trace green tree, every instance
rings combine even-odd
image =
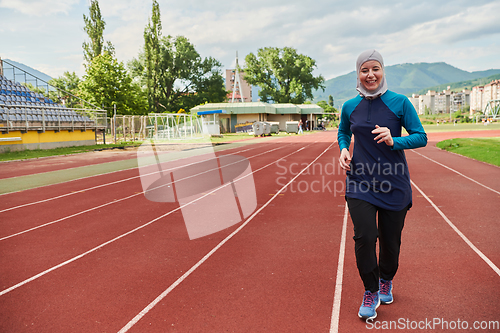
[[[333,108],[334,104],[334,100],[332,95],[329,95],[328,105],[332,106]]]
[[[47,82],[58,89],[58,91],[50,93],[52,99],[56,99],[60,101],[64,100],[67,107],[81,107],[80,100],[78,99],[79,91],[79,85],[81,81],[77,74],[75,72],[71,73],[69,71],[65,71],[59,78],[54,78]]]
[[[85,23],[84,30],[87,34],[90,40],[89,42],[84,42],[82,46],[84,51],[84,59],[90,64],[94,58],[106,51],[114,54],[114,48],[109,40],[105,46],[103,35],[105,23],[101,15],[100,8],[97,0],[91,0],[89,10],[91,16],[88,17],[83,14],[83,18]]]
[[[133,75],[147,91],[149,110],[153,112],[171,111],[175,112],[182,108],[186,110],[205,102],[222,102],[226,97],[227,93],[224,87],[224,83],[220,68],[222,67],[221,63],[211,57],[203,59],[186,37],[182,36],[172,37],[173,36],[162,37],[160,12],[158,3],[154,0],[153,4],[152,15],[144,32],[145,43],[143,52],[139,54],[138,59],[134,59],[128,64]]]
[[[317,103],[316,104],[322,108],[324,109],[325,113],[338,113],[338,110],[334,107],[329,104],[325,101],[322,100]],[[335,121],[337,120],[337,116],[332,114],[328,114],[324,116],[324,118]]]
[[[302,104],[308,99],[313,99],[312,90],[320,88],[324,90],[324,79],[320,74],[317,78],[313,74],[316,64],[315,60],[305,55],[299,54],[295,49],[288,47],[282,49],[275,47],[266,47],[258,50],[257,56],[252,53],[248,54],[245,59],[246,63],[244,70],[245,72],[245,80],[250,84],[259,86],[261,88],[259,95],[263,102],[273,101],[277,103],[287,103]]]
[[[87,71],[79,85],[81,92],[83,98],[93,104],[99,106],[103,106],[108,112],[108,116],[113,115],[113,105],[116,104],[118,114],[143,114],[147,113],[147,106],[146,97],[140,88],[139,84],[133,82],[131,77],[126,70],[124,65],[116,60],[113,55],[108,52],[102,54],[94,58],[91,64],[87,66]]]
[[[139,61],[132,61],[133,73],[145,72],[142,80],[147,90],[148,103],[150,111],[155,112],[159,112],[160,96],[159,81],[160,73],[161,51],[160,42],[162,31],[159,5],[156,0],[153,0],[152,9],[152,15],[148,22],[144,32],[144,38],[145,42],[144,49],[144,53],[139,55]]]

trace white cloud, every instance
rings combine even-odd
[[[68,14],[69,10],[75,5],[79,3],[79,0],[0,0],[0,8],[6,8],[15,10],[20,12],[29,16],[38,16],[40,17],[50,15],[56,13],[61,13]]]

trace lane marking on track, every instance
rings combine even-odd
[[[337,273],[335,290],[331,321],[330,329],[330,333],[337,333],[339,328],[340,310],[341,304],[341,300],[343,277],[343,272],[345,252],[346,238],[346,233],[348,214],[348,207],[346,202],[345,207],[342,230],[340,248],[339,253]]]
[[[145,191],[142,191],[123,198],[115,199],[106,203],[72,214],[59,219],[36,226],[13,234],[6,236],[0,238],[0,241],[14,237],[25,233],[39,229],[43,227],[49,226],[62,221],[93,211],[112,204],[118,203],[125,200],[141,195],[145,193]],[[274,149],[265,151],[247,158],[249,159],[272,152],[276,150],[282,149],[284,147],[279,147]],[[213,170],[206,170],[198,174],[178,180],[181,181],[190,178],[212,171]],[[195,164],[200,162],[195,162],[174,168],[163,170],[164,172]],[[162,186],[157,187],[158,188],[148,189],[151,191],[156,190]],[[169,184],[163,185],[163,186],[167,186]],[[230,164],[225,166],[226,167],[232,164]],[[153,172],[149,174],[154,174]],[[137,176],[133,178],[138,178]]]
[[[220,187],[215,189],[207,194],[188,203],[164,214],[138,227],[97,246],[79,255],[65,261],[44,271],[0,292],[0,296],[1,296],[24,285],[41,277],[57,269],[75,261],[85,256],[94,252],[99,249],[139,230],[175,212],[180,210],[185,207],[202,199],[208,195],[225,187],[231,185],[231,183],[226,183]],[[287,157],[297,153],[299,151],[295,151],[291,153],[282,157],[277,160],[270,163],[242,177],[234,179],[234,182],[238,181],[245,178],[270,166]],[[274,197],[270,199],[272,201]],[[310,144],[306,146],[313,145]]]
[[[500,276],[500,269],[485,255],[460,231],[434,203],[412,180],[411,183],[434,208],[443,218],[448,224],[465,242],[471,249],[475,252],[491,267],[496,274]]]
[[[424,155],[413,150],[410,150],[413,152],[437,164],[456,173],[461,176],[485,188],[491,191],[500,195],[500,191],[498,191],[487,186],[463,174],[447,166],[428,157]]]
[[[334,145],[336,141],[335,141],[319,155],[286,184],[271,198],[260,208],[256,211],[238,228],[223,240],[179,278],[154,300],[149,304],[138,314],[121,329],[118,333],[125,333],[143,317],[155,306],[161,301],[200,266],[206,261],[220,248],[247,225],[257,215],[266,207],[283,191],[297,178],[323,155],[329,150],[330,146]]]
[[[61,195],[46,199],[33,202],[12,207],[1,210],[0,209],[0,213],[37,204],[46,202],[58,199],[83,192],[100,188],[112,185],[131,180],[136,179],[141,177],[139,176],[135,176],[133,177],[127,178],[120,180],[103,184],[80,190],[74,191]],[[120,172],[125,171],[129,171],[137,168],[138,167],[131,168],[122,170],[114,171],[102,174],[85,177],[79,178],[70,181],[82,180],[83,179],[102,176]],[[238,151],[227,155],[231,155],[236,154],[257,148],[254,147],[247,149]],[[17,192],[13,192],[1,194],[2,195],[6,195],[15,193],[19,192],[18,190]],[[193,161],[193,163],[181,166],[182,167],[197,163]],[[65,184],[63,183],[59,183],[54,185]],[[171,171],[176,168],[172,168]],[[147,175],[155,174],[151,173]],[[50,186],[49,184],[45,186]]]

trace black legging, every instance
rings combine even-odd
[[[385,280],[392,280],[398,269],[401,240],[401,235],[404,224],[405,217],[409,207],[399,211],[392,211],[380,208],[363,200],[346,197],[350,214],[354,227],[355,252],[358,271],[363,282],[365,289],[374,292],[379,291],[379,277]],[[376,246],[377,236],[379,239],[379,263],[377,264]],[[376,216],[378,211],[378,229]]]

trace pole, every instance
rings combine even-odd
[[[107,124],[107,112],[105,112],[104,126],[103,133],[103,143],[105,146],[106,142],[106,138]]]
[[[113,125],[114,135],[114,141],[115,145],[117,143],[116,132],[116,104],[114,104],[114,112],[113,119],[114,127]]]

